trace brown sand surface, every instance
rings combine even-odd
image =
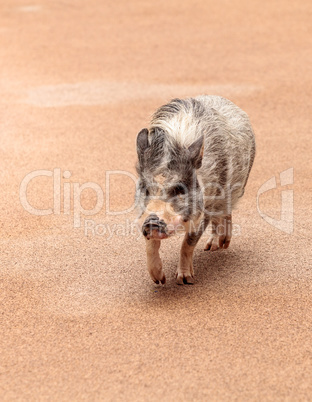
[[[159,1],[50,1],[2,0],[0,18],[0,133],[1,137],[0,302],[0,400],[199,400],[287,400],[312,400],[312,310],[311,217],[312,139],[311,126],[312,104],[312,2],[307,0]],[[245,194],[233,216],[240,230],[228,250],[211,254],[203,251],[205,238],[201,240],[195,255],[196,283],[192,286],[177,287],[174,277],[181,239],[171,239],[163,243],[161,252],[168,283],[160,288],[151,281],[146,270],[144,241],[128,229],[135,212],[111,216],[103,209],[94,216],[81,216],[81,228],[73,228],[73,214],[57,214],[34,216],[21,207],[19,188],[24,177],[32,171],[58,169],[71,172],[71,178],[61,180],[61,186],[96,182],[107,195],[107,171],[121,170],[135,174],[135,140],[137,132],[146,125],[154,109],[174,97],[192,96],[205,93],[222,95],[232,100],[249,114],[256,133],[257,155]],[[294,192],[294,231],[288,234],[265,222],[257,212],[257,193],[262,184],[276,175],[278,188],[261,195],[260,210],[275,219],[280,219],[282,189]],[[120,211],[131,206],[135,187],[130,177],[116,173],[110,176],[110,211]],[[30,181],[26,198],[36,208],[53,208],[52,177],[43,176]],[[294,184],[281,188],[279,173],[294,167]],[[85,190],[81,199],[85,209],[94,207],[96,199],[92,190]],[[85,231],[85,219],[94,219],[98,232]]]

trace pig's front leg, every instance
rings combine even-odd
[[[161,241],[152,239],[148,240],[146,238],[147,267],[151,277],[153,281],[158,285],[160,281],[163,285],[166,281],[166,278],[164,273],[163,272],[162,267],[162,263],[159,254],[159,250]]]
[[[196,232],[187,232],[183,240],[180,254],[180,258],[178,267],[176,275],[177,280],[177,284],[181,285],[186,284],[194,284],[193,256],[194,250],[201,236],[205,230],[209,222],[209,217],[204,217],[200,223],[198,227]]]

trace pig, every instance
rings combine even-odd
[[[232,211],[244,191],[255,156],[255,140],[254,133],[247,114],[232,102],[220,96],[203,95],[193,98],[175,99],[157,109],[152,117],[149,127],[143,129],[138,133],[136,142],[138,159],[136,169],[139,176],[136,191],[136,204],[139,213],[138,217],[146,243],[147,267],[152,280],[157,284],[165,284],[166,279],[159,253],[160,246],[162,241],[176,234],[184,233],[176,275],[178,285],[194,283],[193,254],[197,243],[209,224],[211,225],[211,234],[204,249],[210,252],[228,248],[231,240],[232,228]]]

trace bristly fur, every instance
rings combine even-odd
[[[205,199],[201,201],[206,209],[212,213],[223,211],[222,214],[228,213],[234,206],[243,193],[255,156],[255,145],[254,134],[247,114],[229,100],[218,96],[200,96],[195,98],[181,99],[175,99],[158,109],[153,116],[148,132],[148,138],[149,148],[139,157],[140,163],[137,167],[140,178],[140,187],[149,188],[158,174],[166,175],[168,187],[180,182],[187,186],[189,192],[193,192],[193,196],[190,200],[197,198],[196,205],[188,208],[193,210],[199,207],[198,200],[199,196],[198,189],[205,186]],[[191,162],[189,148],[203,135],[203,153],[200,168],[196,170],[196,174],[194,179],[194,166]],[[190,219],[190,212],[185,210],[183,214]]]
[[[255,141],[253,131],[247,115],[229,100],[216,96],[200,96],[195,98],[183,99],[175,99],[158,109],[153,116],[149,129],[142,129],[137,137],[138,164],[137,169],[139,176],[136,197],[142,220],[142,232],[146,239],[147,265],[150,275],[154,282],[164,284],[166,280],[159,253],[160,241],[174,234],[180,226],[186,231],[182,244],[176,277],[179,285],[185,283],[194,284],[193,254],[195,247],[207,226],[211,221],[211,235],[204,250],[215,251],[219,248],[229,248],[232,232],[232,209],[242,195],[255,157]]]

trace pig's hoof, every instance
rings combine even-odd
[[[231,239],[229,236],[220,236],[219,239],[219,247],[225,249],[227,249],[229,247]]]
[[[176,280],[178,285],[189,284],[194,284],[194,277],[189,273],[185,273],[177,272],[176,276]]]
[[[162,283],[160,284],[165,284],[166,282],[166,278],[164,273],[162,272],[164,271],[158,272],[160,271],[155,272],[151,271],[150,274],[151,277],[153,281],[157,284]]]
[[[207,251],[215,251],[219,249],[219,241],[217,236],[211,236],[206,245],[204,250]]]
[[[162,277],[160,280],[157,279],[153,281],[157,284],[162,283],[160,284],[165,284],[166,282],[166,278],[164,273]]]

